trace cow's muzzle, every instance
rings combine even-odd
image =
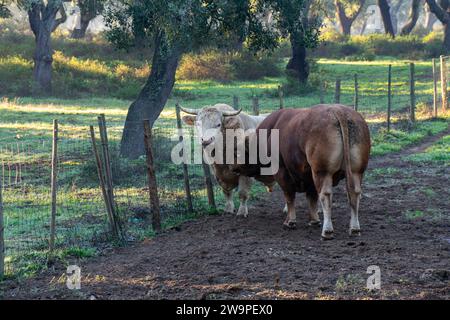
[[[214,137],[212,137],[208,139],[201,138],[201,142],[203,147],[204,148],[211,144],[214,140]]]

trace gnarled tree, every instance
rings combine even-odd
[[[448,55],[450,52],[450,0],[440,0],[438,5],[435,0],[426,0],[431,12],[433,12],[439,20],[444,26],[444,36],[443,45],[446,52]]]
[[[118,0],[112,1],[105,14],[106,23],[109,28],[108,39],[120,47],[129,49],[136,44],[136,36],[140,37],[142,41],[153,41],[154,54],[152,60],[151,72],[144,86],[136,99],[129,107],[121,143],[121,155],[130,158],[134,158],[144,154],[142,120],[149,119],[152,126],[159,116],[165,105],[174,85],[177,66],[182,54],[207,45],[217,45],[228,42],[237,35],[243,35],[249,47],[255,49],[270,49],[276,46],[278,36],[275,31],[265,26],[260,18],[266,10],[265,4],[261,1],[249,0],[236,1],[220,0],[190,0],[168,1],[153,0],[143,1]]]
[[[393,24],[390,10],[390,6],[387,0],[377,0],[381,15],[383,23],[385,29],[385,33],[390,35],[391,37],[395,37],[395,32]]]
[[[347,35],[351,35],[351,28],[353,23],[361,12],[364,7],[365,0],[335,0],[336,18],[338,19],[342,34]]]
[[[66,21],[66,15],[62,0],[24,0],[18,2],[19,6],[27,11],[29,19],[30,26],[35,38],[36,45],[33,57],[34,62],[33,75],[34,84],[33,89],[36,94],[50,94],[52,86],[52,73],[53,51],[51,45],[51,35],[58,27],[58,26]]]
[[[317,9],[313,7],[315,1],[309,0],[302,1],[294,0],[272,0],[269,1],[275,12],[277,24],[283,35],[289,37],[291,43],[292,55],[287,65],[286,69],[294,74],[298,79],[300,83],[306,83],[309,76],[309,66],[307,60],[307,49],[315,47],[319,41],[319,30],[321,25],[321,21],[317,13]]]
[[[420,12],[420,8],[421,0],[412,0],[412,3],[409,18],[407,22],[403,27],[401,30],[401,35],[407,35],[411,33],[415,26],[419,18]]]
[[[80,11],[80,20],[78,25],[72,30],[71,37],[75,39],[80,39],[85,37],[87,29],[89,26],[90,22],[103,12],[104,8],[104,0],[78,0],[77,5]]]

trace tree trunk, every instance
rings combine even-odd
[[[306,50],[305,46],[300,43],[296,38],[296,37],[291,35],[291,40],[292,56],[289,61],[287,65],[286,69],[294,72],[295,75],[298,79],[300,83],[306,83],[308,79],[309,75],[309,67],[308,63],[306,59]]]
[[[340,24],[341,31],[343,35],[350,35],[351,33],[351,28],[352,24],[350,20],[348,19],[339,19],[340,21],[339,26]]]
[[[382,18],[385,30],[385,33],[391,35],[389,36],[395,37],[395,33],[394,28],[392,22],[390,11],[390,7],[387,1],[388,0],[378,0],[378,4]]]
[[[450,53],[450,23],[446,23],[448,24],[444,24],[444,40],[443,44],[445,51],[446,49],[447,54]]]
[[[128,111],[121,143],[121,155],[127,158],[133,159],[145,154],[145,150],[143,140],[143,119],[149,119],[151,127],[162,112],[174,85],[176,71],[181,55],[181,50],[170,45],[163,34],[159,33],[155,38],[155,50],[152,62],[152,67],[150,75],[145,85],[142,89],[137,99],[131,105]]]
[[[53,1],[47,1],[46,5],[39,2],[34,2],[30,7],[28,11],[29,22],[32,31],[35,37],[36,45],[33,57],[34,62],[33,75],[33,90],[35,94],[49,95],[51,91],[53,52],[51,45],[51,34],[59,25],[65,21],[67,17],[63,5],[59,2],[55,0]],[[58,12],[60,12],[61,17],[57,19],[56,18]]]
[[[342,0],[335,0],[335,6],[337,19],[338,19],[342,34],[346,35],[350,35],[351,33],[351,28],[353,23],[356,19],[362,10],[364,6],[365,2],[365,0],[360,1],[358,10],[349,16],[346,15],[345,8],[341,1]]]
[[[83,17],[81,17],[80,22],[80,26],[79,28],[75,27],[72,32],[71,34],[71,38],[76,39],[82,39],[85,37],[87,29],[89,25],[91,20],[89,19],[83,19]]]
[[[410,15],[408,22],[404,25],[401,31],[401,35],[408,35],[411,33],[417,22],[419,17],[419,8],[421,1],[422,0],[412,0],[412,4],[411,8]]]
[[[33,58],[34,59],[33,78],[35,83],[35,87],[33,89],[37,94],[50,95],[52,90],[52,67],[53,57],[52,59],[53,52],[51,46],[51,32],[41,24],[38,34],[36,38],[36,45]]]

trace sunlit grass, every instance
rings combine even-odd
[[[450,166],[450,135],[447,135],[438,141],[428,148],[423,152],[411,155],[407,157],[407,160],[414,162],[427,163],[440,163],[446,166]]]

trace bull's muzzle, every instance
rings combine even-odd
[[[201,141],[202,145],[204,148],[211,144],[214,140],[214,137],[212,137],[208,139],[201,138]]]

